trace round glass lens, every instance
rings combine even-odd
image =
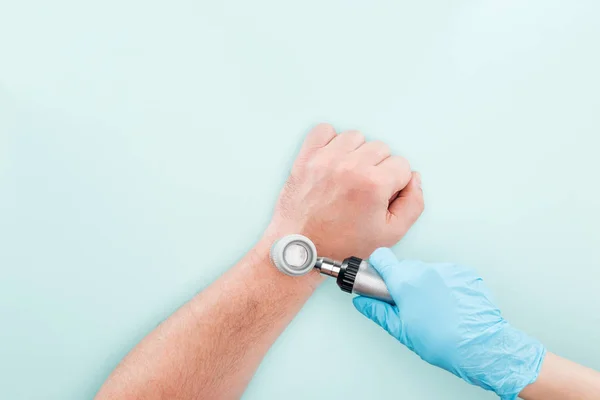
[[[287,264],[292,267],[301,268],[307,261],[309,256],[308,251],[305,247],[296,243],[292,243],[284,249],[284,259]]]

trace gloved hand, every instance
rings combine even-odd
[[[360,296],[354,299],[354,304],[358,311],[375,322],[427,362],[451,372],[471,384],[493,391],[505,400],[516,399],[523,388],[537,379],[546,351],[541,343],[509,325],[502,317],[482,279],[470,269],[454,264],[429,264],[417,261],[398,261],[391,249],[381,248],[372,253],[369,261],[383,278],[397,306]]]

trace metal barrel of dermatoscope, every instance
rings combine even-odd
[[[318,256],[314,242],[302,235],[295,234],[286,236],[278,240],[272,245],[270,253],[271,260],[278,270],[290,276],[299,276],[307,274],[314,268],[322,274],[335,278],[338,285],[342,291],[381,300],[393,305],[394,303],[385,283],[377,271],[366,261],[357,257],[349,257],[341,261]]]

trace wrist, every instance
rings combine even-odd
[[[259,269],[273,280],[289,288],[295,288],[312,290],[316,289],[325,278],[315,270],[310,271],[307,275],[293,277],[286,275],[278,270],[273,264],[270,258],[270,249],[274,242],[284,236],[295,232],[282,232],[278,230],[268,229],[254,247],[250,253],[251,260],[255,267]]]

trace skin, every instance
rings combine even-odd
[[[100,389],[95,399],[236,399],[240,397],[267,351],[324,278],[314,271],[302,277],[289,277],[277,271],[269,261],[269,248],[275,240],[288,234],[297,233],[305,235],[315,242],[319,254],[338,259],[354,255],[365,258],[378,247],[392,245],[399,241],[421,214],[424,206],[419,174],[412,172],[405,158],[391,155],[389,147],[381,142],[367,142],[360,132],[350,131],[337,134],[331,125],[321,124],[314,128],[307,136],[277,203],[271,222],[263,236],[246,256],[211,285],[183,306],[139,343],[123,360]]]
[[[551,353],[547,353],[543,363],[541,371],[536,381],[532,384],[528,386],[520,393],[520,397],[526,400],[567,400],[600,399],[600,373],[591,369],[582,366]]]

